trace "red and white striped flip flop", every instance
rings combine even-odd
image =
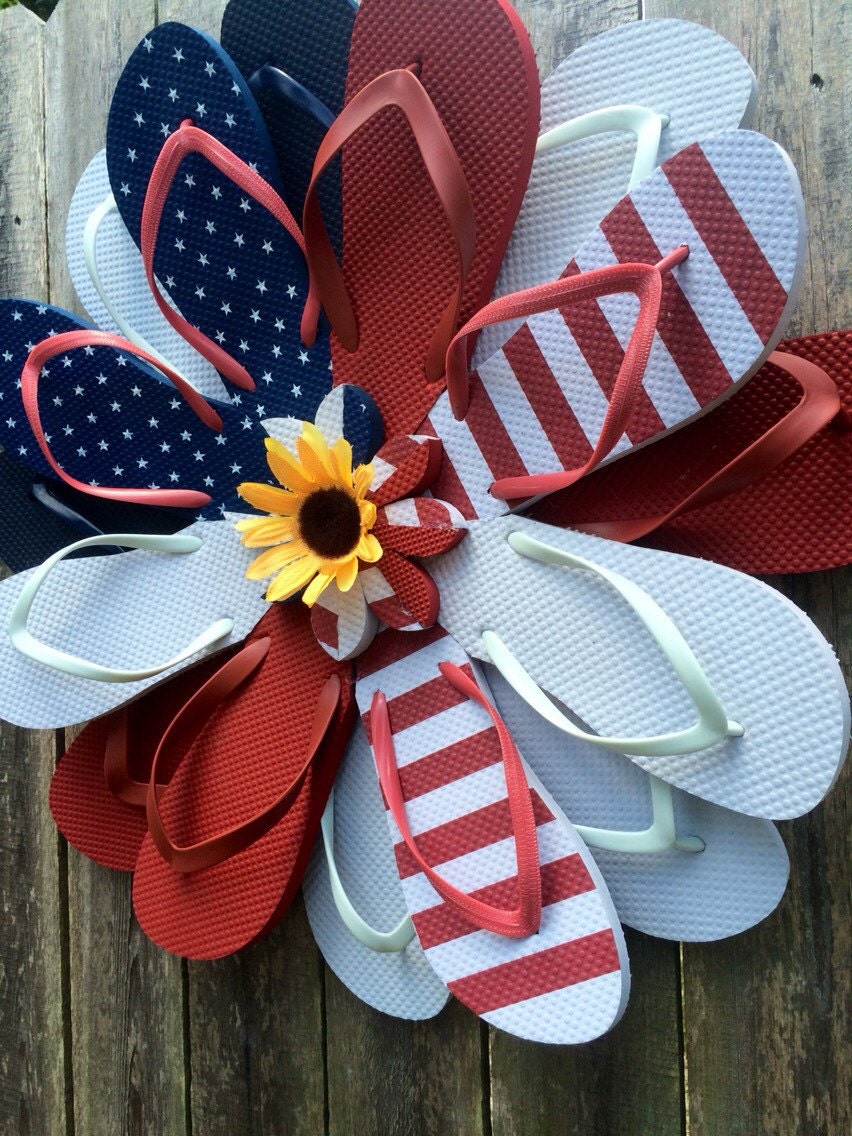
[[[754,132],[739,130],[716,134],[677,153],[621,200],[581,248],[560,279],[487,304],[457,335],[448,353],[448,388],[421,429],[441,436],[447,456],[434,492],[457,506],[467,517],[500,515],[509,502],[553,492],[574,483],[597,465],[636,448],[698,416],[735,391],[761,365],[780,338],[797,297],[805,245],[805,227],[799,181],[788,157],[775,143]],[[467,338],[483,327],[520,314],[530,317],[505,345],[469,376],[465,364]]]
[[[621,461],[600,469],[568,489],[543,499],[530,510],[536,519],[624,541],[646,538],[652,546],[709,559],[755,575],[826,570],[852,562],[852,518],[847,503],[852,479],[852,330],[819,334],[783,341],[757,375],[729,400],[703,418]]]
[[[311,276],[333,326],[332,353],[335,381],[359,384],[378,400],[389,436],[413,431],[443,388],[444,355],[453,331],[489,299],[528,181],[539,123],[539,80],[534,52],[524,26],[508,0],[458,0],[450,5],[427,0],[362,0],[355,22],[349,58],[347,103],[319,149],[305,206],[304,227]],[[316,197],[317,179],[342,146],[343,274],[325,232]]]
[[[334,662],[316,643],[307,610],[301,604],[274,604],[245,644],[183,707],[163,735],[152,767],[146,801],[148,828],[136,865],[133,888],[134,908],[141,927],[152,940],[173,953],[197,959],[221,957],[233,953],[269,931],[287,909],[300,884],[342,753],[350,735],[355,708],[351,695],[351,667]],[[167,787],[157,786],[160,762],[179,763]]]
[[[453,995],[493,1025],[527,1039],[564,1044],[588,1041],[607,1031],[622,1015],[629,993],[629,965],[618,917],[594,860],[568,820],[522,759],[465,652],[440,627],[404,635],[387,629],[358,661],[357,699],[373,748],[386,801],[397,864],[410,914],[427,958]]]

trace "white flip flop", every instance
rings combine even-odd
[[[514,516],[472,523],[463,544],[429,565],[441,595],[441,622],[472,656],[495,664],[528,703],[560,729],[597,746],[628,755],[644,770],[686,791],[737,812],[773,819],[795,817],[814,807],[830,789],[844,760],[849,738],[849,701],[835,653],[808,617],[782,595],[761,581],[710,562],[612,542]],[[583,731],[554,705],[550,694],[595,733]]]
[[[88,164],[72,196],[66,227],[66,259],[74,288],[90,319],[102,329],[116,332],[169,365],[207,398],[228,402],[229,396],[215,368],[182,338],[165,319],[151,296],[140,252],[121,219],[113,196],[106,165],[106,152],[102,149]]]
[[[626,758],[565,735],[529,707],[492,665],[485,670],[499,710],[528,762],[583,836],[604,876],[622,923],[652,936],[679,941],[713,941],[741,933],[767,917],[781,900],[789,877],[789,862],[784,843],[772,822],[723,809],[651,778]]]
[[[712,30],[695,23],[673,19],[648,19],[626,24],[606,32],[585,43],[555,69],[542,83],[541,128],[536,155],[524,201],[505,255],[494,294],[498,297],[560,276],[576,250],[628,188],[677,151],[714,132],[748,126],[756,100],[757,83],[751,68],[736,48]],[[488,358],[516,330],[517,323],[484,329],[476,345],[474,366]]]
[[[335,787],[323,818],[322,830],[302,885],[308,918],[315,938],[328,966],[358,998],[381,1012],[404,1019],[421,1020],[435,1016],[447,1002],[450,993],[428,962],[411,923],[396,865],[371,749],[362,724],[358,722],[336,777]]]
[[[205,655],[244,638],[267,611],[262,582],[246,580],[245,572],[253,558],[229,520],[199,521],[174,536],[119,534],[87,538],[55,554],[40,566],[0,582],[0,625],[9,632],[0,637],[0,718],[28,728],[57,728],[100,716]],[[97,544],[116,545],[137,550],[117,555],[64,559],[68,554]]]

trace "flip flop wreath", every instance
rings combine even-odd
[[[757,83],[739,52],[709,30],[678,20],[644,20],[590,40],[539,86],[531,43],[507,0],[461,0],[452,7],[388,0],[291,4],[230,0],[221,41],[174,22],[154,28],[134,50],[112,96],[106,143],[81,180],[68,221],[68,257],[77,289],[100,328],[45,303],[0,300],[3,477],[11,511],[35,519],[30,539],[0,531],[1,553],[23,571],[0,584],[0,716],[24,727],[58,727],[93,718],[57,765],[50,802],[59,830],[86,856],[133,875],[135,914],[152,940],[188,958],[221,958],[271,931],[303,883],[310,925],[330,967],[364,1001],[398,1017],[430,1018],[452,994],[492,1025],[551,1044],[590,1041],[617,1023],[630,995],[624,924],[673,939],[715,940],[750,928],[778,905],[789,865],[773,820],[804,814],[828,793],[846,756],[850,706],[834,653],[804,613],[746,571],[798,571],[850,562],[849,525],[835,505],[851,464],[849,332],[780,343],[796,299],[806,243],[801,194],[791,161],[775,143],[745,129]],[[675,53],[702,60],[690,90],[663,63]]]

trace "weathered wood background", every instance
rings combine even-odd
[[[850,1132],[848,1020],[849,971],[848,776],[812,816],[782,826],[793,862],[792,882],[779,911],[754,932],[717,945],[678,946],[629,933],[635,992],[624,1020],[607,1038],[574,1051],[529,1045],[489,1029],[456,1004],[425,1025],[395,1022],[364,1007],[324,968],[299,903],[269,939],[231,960],[189,965],[151,946],[133,922],[129,879],[99,868],[67,848],[55,831],[47,806],[47,783],[65,738],[0,727],[0,1129],[4,1136],[320,1136],[544,1136],[551,1133],[605,1136],[846,1136]],[[0,294],[39,297],[76,307],[63,255],[65,216],[75,182],[102,142],[110,92],[125,59],[150,25],[175,18],[217,34],[224,0],[63,0],[46,25],[21,7],[0,13]],[[760,78],[757,125],[789,150],[802,176],[810,226],[809,263],[793,331],[799,333],[850,326],[847,237],[850,229],[849,7],[845,0],[645,0],[645,15],[690,17],[718,30],[741,48]],[[589,35],[642,16],[640,0],[519,0],[545,74]],[[852,651],[849,575],[836,572],[778,581],[838,646],[848,668]]]

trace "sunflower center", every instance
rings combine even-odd
[[[327,559],[340,558],[352,553],[358,544],[361,534],[361,515],[356,501],[343,489],[336,487],[316,489],[305,498],[299,510],[298,523],[301,537],[316,554]]]

